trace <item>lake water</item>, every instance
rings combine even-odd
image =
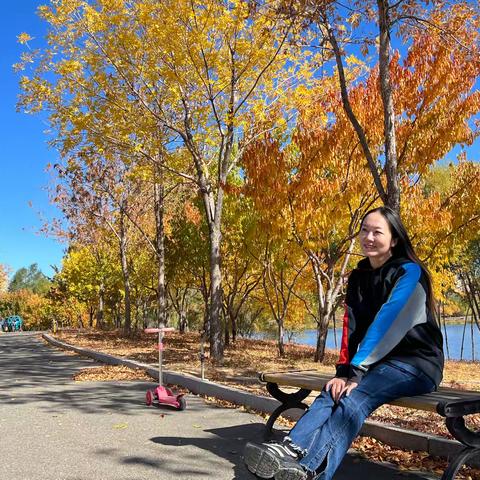
[[[472,348],[472,332],[470,324],[467,324],[464,338],[463,355],[462,352],[462,338],[464,329],[464,325],[446,325],[446,333],[442,327],[442,331],[444,338],[444,347],[445,357],[452,360],[480,360],[480,331],[474,323],[473,328],[473,351]],[[292,342],[312,346],[316,345],[316,330],[306,330],[297,334],[292,338]],[[336,328],[336,343],[333,329],[329,329],[326,346],[331,349],[339,349],[341,338],[341,329]],[[447,347],[446,338],[448,338],[448,350]]]

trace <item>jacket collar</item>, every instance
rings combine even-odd
[[[361,259],[358,263],[356,269],[364,271],[366,270],[370,271],[374,271],[379,270],[387,266],[400,265],[411,261],[404,257],[390,257],[385,263],[376,269],[372,268],[372,267],[368,258]]]

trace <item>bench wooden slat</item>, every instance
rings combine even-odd
[[[439,413],[445,418],[446,426],[455,439],[462,443],[463,447],[451,458],[448,466],[443,475],[441,480],[454,480],[456,474],[460,467],[473,457],[480,454],[480,433],[467,427],[463,420],[463,416],[480,413],[480,392],[468,390],[458,390],[447,387],[440,387],[437,391],[413,397],[405,397],[394,400],[389,404],[420,410]],[[284,372],[264,372],[260,374],[260,380],[267,383],[268,392],[281,403],[271,414],[266,424],[267,434],[271,434],[273,426],[280,415],[292,408],[306,409],[304,399],[313,391],[320,391],[333,375],[310,370]],[[292,387],[298,389],[294,392],[288,392],[278,387]],[[437,406],[443,402],[450,404],[437,410]]]
[[[440,387],[437,391],[427,394],[411,397],[404,397],[391,402],[389,404],[412,408],[420,410],[436,412],[437,405],[442,402],[469,400],[480,399],[480,392],[468,390],[458,390],[447,387]],[[333,376],[310,370],[305,371],[273,372],[264,372],[260,374],[260,380],[267,383],[274,383],[280,386],[286,386],[300,388],[313,391],[320,391],[323,387]]]

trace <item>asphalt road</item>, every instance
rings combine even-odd
[[[54,349],[46,344],[34,333],[0,334],[0,480],[147,480],[151,478],[163,480],[178,480],[229,479],[255,480],[243,465],[242,452],[245,441],[261,439],[263,423],[260,417],[237,410],[218,408],[193,395],[187,395],[187,410],[175,411],[164,408],[146,407],[144,403],[145,391],[156,384],[141,382],[74,382],[71,377],[76,371],[96,365],[92,360]],[[386,466],[360,460],[348,455],[334,480],[417,480],[421,477],[401,473]]]

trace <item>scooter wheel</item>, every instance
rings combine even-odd
[[[151,406],[153,402],[153,396],[152,391],[148,390],[146,393],[146,404],[147,406]]]
[[[185,410],[186,406],[186,401],[184,397],[183,396],[178,399],[179,407],[178,405],[178,410]]]

